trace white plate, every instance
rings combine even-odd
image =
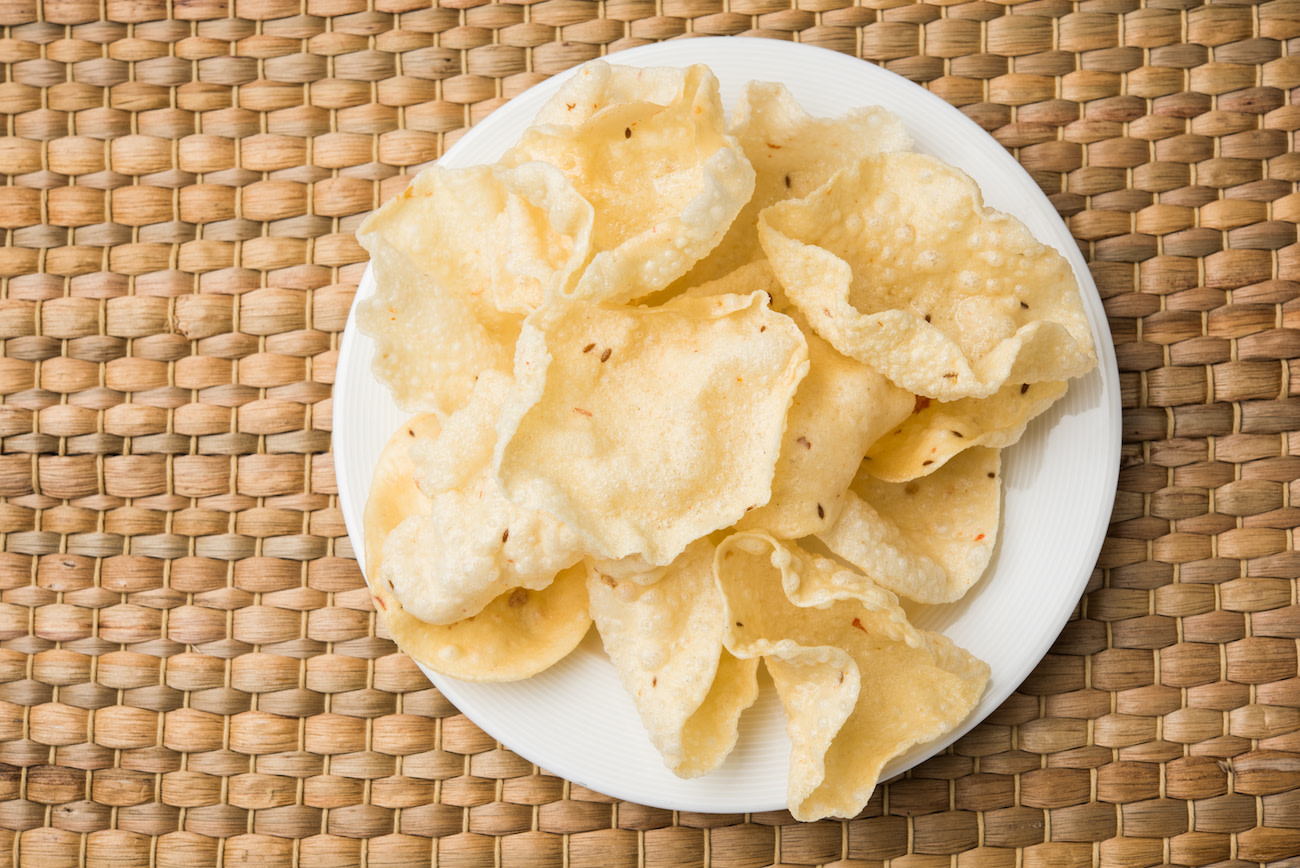
[[[882,781],[941,751],[1001,704],[1046,653],[1074,608],[1094,567],[1108,523],[1117,483],[1121,416],[1116,362],[1101,303],[1078,248],[1052,206],[1026,173],[999,144],[957,110],[915,84],[868,63],[822,49],[761,39],[701,38],[644,46],[610,56],[613,62],[632,65],[709,64],[719,78],[728,108],[746,80],[782,80],[810,114],[832,117],[858,105],[878,104],[902,116],[918,148],[965,169],[981,184],[988,204],[1019,216],[1041,240],[1062,250],[1077,272],[1101,360],[1098,369],[1072,384],[1066,397],[1036,421],[1004,458],[1005,501],[1000,545],[980,586],[959,603],[916,612],[917,625],[942,632],[989,663],[993,674],[986,694],[967,722],[945,739],[919,747],[887,766]],[[740,743],[720,770],[699,779],[681,780],[666,771],[592,631],[576,652],[551,669],[529,680],[505,685],[466,684],[429,672],[430,679],[459,709],[509,749],[550,772],[610,796],[662,808],[710,812],[752,812],[785,807],[788,745],[782,712],[770,686],[743,718]],[[369,372],[373,345],[348,322],[335,380],[333,442],[341,505],[354,549],[362,553],[362,513],[374,463],[384,443],[404,418]],[[470,131],[441,160],[446,166],[493,162],[517,137],[565,76],[557,76],[518,96]],[[358,295],[372,291],[366,276]]]

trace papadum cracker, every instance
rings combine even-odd
[[[912,600],[930,604],[951,602],[964,596],[985,572],[997,539],[1001,505],[1000,450],[978,446],[956,455],[933,474],[902,483],[880,482],[864,470],[855,479],[844,508],[835,525],[817,535],[832,552],[850,562],[883,587]]]
[[[1097,362],[1073,269],[1058,251],[1037,241],[1019,219],[984,206],[979,188],[967,174],[932,157],[913,153],[886,153],[866,157],[804,199],[782,202],[760,213],[759,234],[763,248],[789,296],[818,333],[844,353],[873,366],[898,385],[923,396],[947,401],[991,395],[1006,384],[1064,380],[1083,374]]]
[[[627,301],[663,289],[709,253],[720,241],[752,193],[755,174],[739,145],[727,133],[716,77],[703,65],[653,73],[610,70],[597,60],[576,75],[562,104],[574,103],[572,124],[555,122],[559,109],[549,109],[541,114],[548,122],[530,127],[502,160],[507,166],[537,160],[557,165],[594,210],[591,259],[571,293],[574,297],[594,301]],[[640,93],[631,83],[653,74],[655,86]]]
[[[766,260],[758,260],[742,266],[724,276],[683,291],[682,298],[760,291],[770,297],[772,308],[791,317],[809,344],[809,373],[800,383],[789,411],[768,503],[745,514],[737,525],[744,529],[764,529],[779,537],[792,539],[812,535],[832,525],[844,504],[844,494],[857,471],[867,449],[885,433],[907,419],[915,404],[913,395],[893,385],[873,369],[838,352],[815,333],[789,301]]]
[[[556,167],[539,161],[510,167],[482,166],[448,169],[435,165],[419,173],[402,192],[366,219],[360,232],[364,240],[376,236],[409,257],[416,267],[437,279],[440,286],[466,299],[483,318],[499,313],[526,315],[540,306],[549,294],[567,289],[578,277],[589,256],[594,210]]]
[[[726,604],[729,631],[724,645],[739,658],[762,656],[787,713],[787,730],[793,743],[787,801],[792,814],[800,820],[856,816],[868,801],[886,764],[912,746],[942,737],[965,719],[985,691],[989,667],[944,637],[912,626],[893,595],[837,563],[758,533],[737,533],[719,543],[714,566]]]
[[[388,534],[378,578],[389,585],[408,613],[433,624],[450,624],[477,614],[494,598],[512,589],[539,590],[548,586],[558,572],[578,562],[585,552],[579,535],[550,513],[516,504],[504,496],[491,469],[491,447],[495,422],[510,385],[509,377],[487,372],[479,379],[470,402],[448,420],[438,439],[415,446],[416,453],[428,453],[420,460],[438,469],[423,470],[416,465],[417,480],[424,476],[441,481],[445,487],[422,487],[429,502],[428,512],[405,519]],[[485,443],[486,449],[462,451],[458,446],[473,438]]]
[[[914,403],[911,394],[896,387],[870,367],[844,356],[810,330],[805,332],[810,357],[809,372],[795,393],[775,470],[770,502],[744,515],[737,526],[747,529],[764,529],[780,537],[792,539],[813,535],[832,526],[843,507],[845,494],[869,446],[909,414]]]
[[[645,104],[668,106],[681,99],[690,73],[687,69],[667,66],[649,67],[626,66],[597,59],[583,65],[564,81],[559,89],[542,107],[532,121],[531,127],[553,125],[575,127],[582,125],[598,113],[612,107]]]
[[[558,169],[538,162],[512,168],[478,167],[448,170],[436,165],[420,173],[405,190],[367,218],[357,236],[370,253],[377,292],[358,303],[357,325],[376,341],[374,375],[389,388],[398,404],[407,410],[447,413],[463,405],[479,370],[509,371],[515,341],[523,318],[549,294],[568,288],[590,255],[592,207],[576,193]]]
[[[425,623],[403,608],[390,586],[380,578],[385,542],[394,528],[404,520],[427,513],[431,505],[416,484],[416,465],[410,454],[412,445],[421,439],[438,437],[440,425],[432,414],[414,417],[390,439],[379,458],[364,514],[366,570],[382,628],[407,654],[438,672],[467,681],[510,681],[530,677],[562,659],[580,642],[592,622],[586,606],[585,568],[580,564],[563,572],[543,590],[510,589],[488,603],[477,615],[445,626]]]
[[[551,315],[532,318],[521,335],[516,361],[517,388],[498,423],[497,472],[504,495],[516,503],[553,514],[582,535],[591,553],[608,559],[640,554],[651,566],[671,563],[693,540],[735,523],[747,510],[766,504],[792,396],[809,367],[806,341],[792,319],[768,309],[764,293],[676,299],[653,309],[575,301]]]
[[[649,736],[670,770],[681,777],[695,777],[715,770],[735,744],[740,713],[758,698],[757,659],[739,660],[723,649],[726,618],[713,573],[714,545],[706,538],[694,542],[650,584],[615,578],[593,568],[588,579],[590,610],[605,647],[625,688],[632,697]]]
[[[380,242],[372,242],[369,266],[377,287],[375,294],[362,300],[356,308],[356,324],[376,342],[371,370],[375,378],[388,389],[398,407],[411,412],[449,413],[464,405],[480,372],[486,371],[511,372],[513,350],[523,318],[497,320],[489,326],[477,318],[472,307],[459,296],[442,291],[432,277],[420,271],[403,253]]]
[[[1007,384],[987,398],[965,398],[950,402],[940,402],[918,397],[912,414],[902,423],[874,442],[867,454],[867,469],[875,478],[891,482],[902,482],[932,473],[960,451],[977,446],[1004,448],[1017,442],[1032,419],[1045,411],[1065,394],[1068,386],[1066,382]]]
[[[412,417],[392,435],[381,452],[372,476],[370,491],[364,510],[364,565],[367,576],[378,576],[385,541],[394,528],[410,517],[429,515],[430,503],[417,486],[415,461],[411,455],[412,447],[422,439],[437,438],[441,432],[441,424],[434,414],[420,414]]]
[[[717,248],[685,278],[697,283],[719,277],[735,268],[763,256],[757,233],[757,215],[764,209],[782,200],[804,198],[840,171],[867,154],[910,149],[912,143],[900,117],[878,106],[862,106],[833,119],[816,117],[804,110],[785,86],[779,83],[751,81],[744,86],[734,110],[730,130],[739,142],[755,171],[755,187],[752,195]]]

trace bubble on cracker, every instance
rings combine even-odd
[[[649,565],[670,564],[692,541],[735,522],[748,510],[766,504],[791,398],[807,371],[807,344],[793,320],[768,308],[763,293],[679,299],[651,309],[576,301],[548,316],[534,317],[521,335],[516,362],[517,389],[498,426],[498,475],[506,495],[517,503],[553,514],[582,534],[593,556],[614,559],[640,554]]]
[[[765,252],[787,292],[817,332],[844,353],[875,367],[898,385],[920,395],[945,401],[991,395],[1005,384],[1065,380],[1089,371],[1097,362],[1077,282],[1068,261],[1055,249],[1038,242],[1019,219],[984,206],[979,186],[962,171],[926,154],[887,153],[866,157],[806,198],[779,203],[759,214],[759,234]]]

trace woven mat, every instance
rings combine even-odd
[[[468,0],[172,0],[3,0],[0,146],[0,342],[0,863],[28,866],[458,866],[881,865],[911,868],[1053,868],[1071,865],[1296,865],[1300,847],[1300,693],[1293,487],[1300,478],[1299,275],[1296,127],[1300,126],[1300,0],[1199,5],[1192,0],[936,0],[548,0],[498,4]],[[1051,196],[1094,268],[1119,353],[1127,437],[1113,521],[1093,582],[1052,652],[998,712],[944,754],[881,788],[860,818],[798,825],[785,813],[726,816],[677,813],[618,802],[547,774],[487,738],[380,635],[339,513],[330,449],[331,385],[341,330],[364,262],[353,233],[362,217],[480,118],[545,76],[620,48],[693,33],[794,39],[855,54],[914,79],[961,108],[1011,150]]]

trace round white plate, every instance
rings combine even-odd
[[[917,626],[941,631],[990,664],[992,675],[986,694],[970,718],[946,739],[919,747],[887,766],[882,781],[939,752],[996,708],[1023,680],[1051,646],[1081,596],[1096,561],[1108,523],[1117,483],[1121,416],[1116,362],[1101,302],[1077,246],[1052,206],[1026,173],[998,143],[956,109],[915,84],[862,60],[798,44],[746,38],[702,38],[647,45],[610,56],[611,63],[645,66],[708,63],[721,81],[723,98],[730,108],[744,83],[753,79],[783,81],[806,110],[818,116],[835,116],[858,105],[881,105],[902,117],[919,150],[961,167],[981,184],[987,203],[1022,219],[1039,239],[1058,248],[1071,262],[1079,278],[1100,361],[1098,369],[1073,383],[1064,399],[1032,424],[1021,441],[1004,455],[1005,496],[1001,540],[989,570],[979,586],[959,603],[916,611]],[[750,812],[784,808],[789,747],[783,714],[769,683],[758,703],[743,715],[739,745],[720,769],[705,777],[682,781],[666,770],[592,631],[578,650],[552,669],[525,681],[501,685],[467,684],[429,672],[430,679],[460,710],[508,748],[547,771],[613,797],[662,808],[709,812]],[[349,322],[342,344],[334,390],[333,444],[342,510],[354,549],[362,553],[362,514],[376,457],[404,417],[369,373],[373,344]],[[440,161],[450,167],[493,162],[514,142],[565,77],[561,74],[520,95],[468,132]],[[367,275],[357,295],[372,291]]]

